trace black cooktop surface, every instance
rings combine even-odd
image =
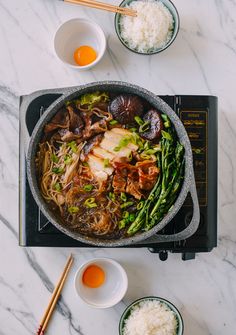
[[[192,146],[194,162],[194,168],[201,214],[201,218],[199,227],[195,234],[188,239],[176,242],[166,243],[156,243],[152,240],[148,240],[126,247],[147,247],[152,252],[158,252],[161,259],[167,259],[168,252],[182,253],[182,258],[187,259],[194,258],[196,252],[210,252],[217,244],[217,98],[212,96],[195,96],[177,95],[175,96],[160,96],[178,115],[182,121],[188,133]],[[21,97],[20,118],[20,205],[19,215],[20,219],[19,242],[21,246],[40,246],[63,247],[91,247],[67,236],[56,229],[42,214],[32,196],[27,179],[25,158],[26,146],[26,140],[31,134],[35,125],[45,109],[61,95],[58,90],[48,90],[33,96],[32,100],[26,109],[22,108],[25,97]],[[188,196],[185,202],[181,209],[175,217],[159,234],[172,234],[182,230],[188,225],[191,220],[192,214],[192,207],[191,198]]]

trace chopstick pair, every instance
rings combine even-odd
[[[53,293],[47,308],[40,323],[40,325],[36,334],[37,335],[44,335],[49,321],[51,317],[59,297],[70,269],[72,265],[73,261],[73,257],[74,256],[70,255],[65,266],[61,276],[57,284],[54,289]]]
[[[137,12],[129,8],[127,8],[116,6],[110,4],[97,1],[93,0],[64,0],[64,2],[81,5],[98,9],[104,10],[121,14],[131,16],[137,16]]]

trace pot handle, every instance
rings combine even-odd
[[[144,241],[141,242],[150,244],[158,242],[158,243],[171,242],[178,241],[186,239],[191,236],[195,233],[199,225],[200,221],[200,212],[198,198],[195,180],[194,176],[194,172],[192,175],[192,180],[190,180],[190,185],[189,190],[193,203],[193,213],[191,221],[187,227],[183,230],[175,234],[165,235],[161,235],[156,234]]]

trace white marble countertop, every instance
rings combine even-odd
[[[198,254],[195,260],[182,262],[179,255],[170,255],[166,262],[161,262],[157,255],[150,254],[146,249],[100,249],[72,250],[76,259],[75,264],[64,289],[62,299],[50,324],[48,334],[113,335],[118,334],[118,323],[122,312],[127,304],[139,297],[147,295],[156,295],[169,299],[180,309],[184,319],[186,335],[234,335],[236,327],[236,229],[235,223],[236,211],[236,107],[235,92],[236,60],[236,25],[235,20],[236,4],[234,0],[191,0],[174,0],[181,18],[181,28],[176,41],[168,50],[158,55],[150,57],[139,56],[127,51],[119,42],[114,31],[113,14],[66,4],[57,0],[0,0],[0,179],[0,335],[18,335],[35,334],[35,330],[51,294],[52,289],[71,250],[51,248],[20,248],[18,244],[18,96],[43,88],[71,86],[98,80],[123,80],[138,84],[158,94],[210,94],[219,96],[219,232],[218,247],[208,254]],[[90,72],[79,72],[66,68],[56,59],[53,49],[53,36],[58,26],[63,22],[73,17],[87,17],[98,22],[106,32],[108,44],[107,52],[101,63]],[[129,290],[123,301],[115,307],[107,310],[95,310],[85,305],[76,297],[73,286],[73,276],[78,266],[85,260],[100,256],[109,256],[119,261],[127,271],[129,279]]]

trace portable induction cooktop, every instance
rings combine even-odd
[[[210,252],[217,244],[217,98],[213,96],[198,96],[176,95],[174,96],[160,96],[178,115],[182,121],[188,133],[192,146],[194,162],[195,177],[196,181],[201,215],[200,223],[198,229],[190,238],[176,242],[164,243],[159,243],[155,242],[155,235],[149,239],[130,246],[126,246],[126,248],[147,247],[151,253],[159,253],[160,260],[166,260],[168,256],[168,252],[177,253],[181,253],[183,260],[191,259],[195,258],[195,254],[201,252]],[[86,247],[94,247],[83,243],[69,237],[58,230],[46,219],[39,209],[31,193],[27,178],[26,167],[26,158],[27,146],[32,132],[38,120],[47,107],[63,94],[63,89],[46,90],[39,91],[26,96],[22,96],[20,100],[20,159],[19,180],[20,184],[19,209],[19,246],[75,247],[81,248]],[[161,231],[157,234],[173,234],[179,232],[189,225],[192,215],[192,206],[191,197],[188,196],[183,206],[173,220]]]

